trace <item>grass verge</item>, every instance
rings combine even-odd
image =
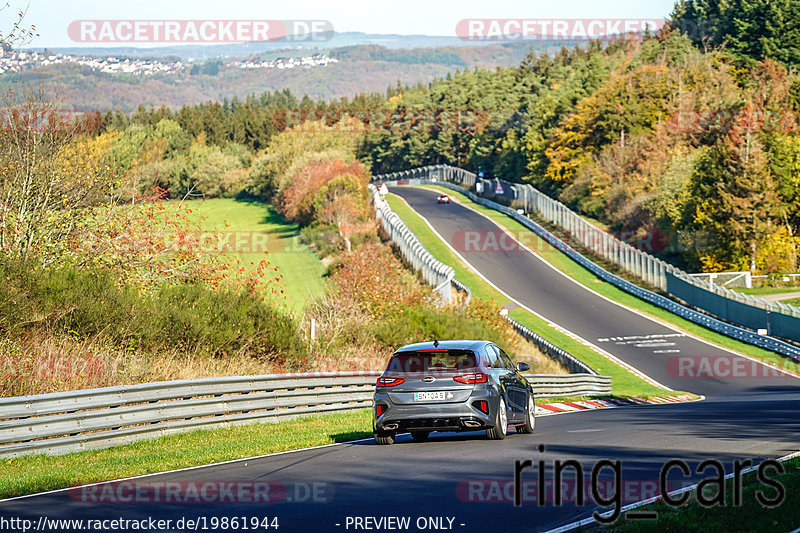
[[[510,316],[548,340],[582,360],[601,374],[611,376],[612,380],[612,394],[619,396],[632,396],[655,395],[664,392],[611,361],[599,353],[559,330],[546,321],[522,308],[517,308],[510,312]],[[508,303],[508,299],[484,280],[460,259],[430,228],[421,217],[400,198],[394,195],[387,195],[387,199],[393,210],[417,236],[425,247],[439,260],[455,269],[456,278],[468,286],[474,297],[493,302],[499,306]]]
[[[600,279],[545,242],[520,223],[502,213],[473,202],[463,193],[438,186],[425,186],[434,190],[445,191],[454,199],[485,215],[515,235],[522,235],[526,244],[550,264],[585,286],[610,299],[656,319],[670,324],[678,329],[733,351],[758,359],[767,363],[795,373],[800,373],[800,365],[776,353],[733,339],[673,314],[666,310],[642,300]]]
[[[278,267],[287,296],[286,306],[290,309],[302,310],[313,298],[320,296],[325,292],[324,267],[318,257],[304,244],[300,241],[298,225],[288,223],[268,204],[255,201],[245,201],[230,199],[214,199],[210,200],[192,200],[187,203],[195,212],[206,218],[203,222],[204,229],[240,233],[245,236],[242,240],[243,250],[235,256],[241,260],[242,265],[256,263],[263,258],[263,247],[269,252],[267,260]],[[266,235],[266,245],[246,236],[251,233]],[[245,251],[251,243],[258,251]]]
[[[56,456],[39,455],[0,460],[0,499],[92,483],[267,454],[358,439],[372,436],[370,408],[351,411],[310,416],[268,424],[253,424],[228,428],[200,430],[141,441],[128,445]]]
[[[794,530],[800,522],[800,457],[783,463],[785,473],[777,476],[772,468],[767,471],[770,478],[781,483],[785,491],[785,500],[773,509],[763,505],[755,498],[758,492],[771,499],[777,498],[776,490],[766,486],[757,479],[756,473],[747,474],[743,476],[741,505],[734,505],[733,480],[726,480],[725,504],[712,507],[701,506],[697,501],[697,492],[692,492],[687,504],[678,508],[672,508],[663,503],[648,505],[644,509],[658,512],[658,519],[650,521],[629,521],[622,519],[609,531],[631,533],[643,533],[667,531],[696,532],[718,531],[723,532],[782,531]],[[719,493],[714,489],[710,493],[708,488],[704,494],[708,499]]]

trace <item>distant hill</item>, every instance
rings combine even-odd
[[[501,66],[518,65],[530,50],[530,43],[477,46],[452,46],[433,48],[396,49],[377,45],[359,45],[334,49],[325,52],[339,62],[311,68],[275,69],[241,69],[228,65],[229,61],[217,61],[221,65],[215,75],[207,74],[208,69],[201,69],[195,74],[188,68],[176,73],[165,73],[146,76],[104,73],[86,66],[71,64],[48,65],[19,72],[0,75],[0,87],[16,82],[26,85],[43,85],[49,93],[58,95],[64,106],[77,109],[117,109],[130,112],[140,105],[177,107],[184,105],[269,91],[288,89],[296,95],[326,100],[368,92],[384,92],[388,86],[429,82],[460,70]],[[559,44],[538,45],[537,52],[549,52],[559,49]],[[269,58],[281,55],[274,51],[250,55],[252,57]],[[290,56],[304,55],[295,50]],[[163,51],[175,54],[171,47]]]
[[[89,47],[83,46],[46,48],[51,51],[70,54],[80,54],[101,56],[154,57],[177,56],[184,60],[201,60],[234,57],[243,57],[264,52],[287,51],[316,51],[363,45],[376,45],[391,49],[435,48],[448,46],[469,47],[489,46],[493,43],[486,41],[466,41],[454,36],[401,35],[395,34],[368,34],[360,32],[335,33],[329,40],[291,42],[259,42],[189,45],[171,45],[143,48],[125,46],[103,47]],[[30,50],[44,50],[40,47],[29,47]]]

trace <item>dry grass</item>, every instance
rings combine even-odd
[[[511,344],[507,349],[508,352],[514,354],[515,361],[528,363],[531,367],[530,373],[545,374],[569,374],[569,371],[547,355],[538,349],[536,345],[513,333],[515,337]]]
[[[245,357],[218,358],[175,350],[153,353],[110,346],[96,338],[80,340],[67,335],[58,336],[39,334],[13,339],[0,339],[0,396],[8,397],[158,381],[240,375],[252,375],[294,371],[354,371],[383,370],[392,351],[363,333],[368,329],[369,317],[358,314],[335,312],[329,307],[327,320],[318,320],[316,340],[311,344],[311,359],[301,368],[287,368],[284,364]],[[568,372],[530,343],[510,331],[504,348],[519,361],[527,362],[534,373],[564,374]],[[300,326],[310,333],[310,319],[306,318]]]
[[[328,296],[312,303],[307,309],[307,313],[300,326],[305,333],[312,357],[313,371],[377,370],[383,370],[393,350],[375,341],[371,331],[375,319],[359,311],[354,304],[332,296]],[[567,374],[568,370],[539,350],[537,346],[529,342],[515,332],[511,326],[502,320],[497,320],[496,326],[503,337],[502,347],[518,361],[530,364],[532,373]],[[312,316],[315,320],[315,338],[312,343],[310,336]],[[455,308],[460,304],[454,303]]]
[[[249,375],[279,372],[287,370],[269,361],[261,361],[246,357],[217,358],[175,350],[158,353],[148,353],[131,348],[127,349],[110,346],[97,339],[79,340],[66,335],[58,336],[39,334],[15,339],[6,338],[0,341],[0,396],[8,397],[157,381],[235,375]]]

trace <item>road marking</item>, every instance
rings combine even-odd
[[[571,331],[558,324],[523,304],[501,289],[480,272],[456,250],[452,246],[431,224],[425,217],[411,207],[405,199],[397,195],[395,195],[403,201],[414,213],[418,215],[438,238],[471,270],[492,287],[505,297],[527,311],[548,323],[552,327],[558,331],[576,340],[582,344],[592,349],[604,357],[643,380],[656,387],[668,391],[672,391],[672,389],[664,385],[627,363],[618,358],[612,354]]]

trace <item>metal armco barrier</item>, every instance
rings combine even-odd
[[[451,283],[456,290],[465,294],[465,298],[463,304],[464,308],[470,305],[471,299],[471,290],[464,284],[458,280],[454,278]]]
[[[374,186],[370,184],[369,188],[372,194],[377,219],[382,222],[383,226],[390,238],[398,247],[405,258],[415,270],[419,271],[424,279],[437,290],[445,303],[451,303],[451,283],[454,278],[454,269],[438,261],[422,244],[416,236],[406,225],[399,216],[394,213],[389,205]]]
[[[791,319],[800,316],[800,309],[782,304],[775,304],[717,286],[711,288],[678,269],[631,246],[591,225],[560,203],[527,185],[502,182],[504,191],[509,190],[516,201],[525,202],[528,212],[536,212],[555,225],[568,231],[572,239],[578,238],[578,244],[583,248],[592,250],[651,284],[667,291],[667,273],[707,292],[713,292],[742,303],[763,306],[768,310],[769,323],[762,326],[770,331],[777,331],[776,326],[787,339],[800,340],[800,330]],[[411,179],[404,172],[375,176],[372,181],[383,181],[396,184],[409,183],[440,185],[464,193],[475,202],[507,214],[602,279],[644,300],[659,306],[689,320],[736,339],[764,348],[800,361],[800,348],[776,338],[754,332],[718,319],[680,304],[612,274],[585,257],[568,244],[525,216],[506,206],[476,195],[452,183],[483,183],[470,172],[441,165],[416,168]],[[691,305],[704,310],[702,300],[696,303],[687,301]]]
[[[371,407],[374,381],[380,372],[352,372],[345,373],[290,374],[200,379],[160,382],[0,399],[0,457],[12,457],[32,453],[59,454],[131,443],[140,440],[190,430],[277,420],[284,417]]]
[[[325,373],[265,375],[170,381],[8,398],[0,398],[0,457],[8,458],[37,453],[52,455],[109,447],[180,432],[261,422],[272,422],[294,416],[371,407],[375,382],[381,372]],[[610,377],[585,374],[575,375],[553,375],[529,374],[537,396],[605,395],[611,392]]]
[[[609,395],[611,391],[611,377],[583,373],[581,374],[558,375],[536,374],[526,374],[525,376],[534,388],[537,397],[591,396]]]
[[[754,330],[762,329],[766,330],[767,334],[789,339],[800,340],[800,318],[787,314],[776,312],[767,306],[761,307],[745,303],[738,300],[731,299],[690,282],[685,275],[681,275],[668,272],[667,277],[668,293],[688,303],[694,307],[702,309],[713,315]]]
[[[568,352],[548,341],[528,328],[509,316],[504,316],[505,320],[509,322],[517,332],[529,341],[533,343],[543,352],[558,362],[567,369],[576,374],[583,374],[598,375],[596,371],[586,364]]]

